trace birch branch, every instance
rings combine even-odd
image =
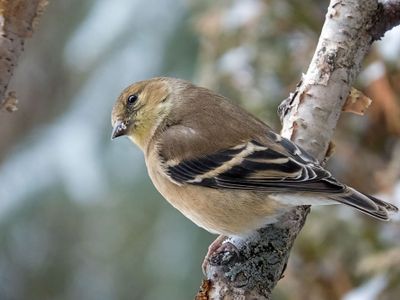
[[[370,32],[373,40],[378,40],[383,37],[385,33],[394,27],[400,24],[400,0],[386,0],[380,3],[379,2],[379,7],[377,13],[375,17],[375,26],[372,27]]]
[[[24,42],[26,38],[31,37],[34,27],[39,17],[47,4],[47,0],[0,0],[0,111],[2,110],[13,111],[17,109],[16,104],[17,102],[15,92],[10,92],[6,94],[8,86],[19,58],[24,48]]]
[[[316,50],[307,72],[292,95],[280,105],[279,112],[283,122],[282,135],[294,141],[322,162],[326,154],[344,104],[354,81],[360,70],[362,61],[374,40],[383,35],[384,31],[398,24],[399,12],[397,8],[390,23],[378,17],[389,13],[389,7],[374,0],[359,1],[355,0],[331,0]],[[245,242],[232,239],[228,240],[239,249],[239,254],[228,252],[217,253],[212,259],[212,263],[207,270],[207,276],[196,299],[242,299],[271,299],[271,293],[284,272],[292,245],[304,224],[310,207],[298,207],[282,217],[279,222],[258,230],[257,234]]]

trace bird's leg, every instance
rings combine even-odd
[[[224,252],[232,252],[239,256],[239,251],[235,245],[228,241],[226,241],[227,237],[223,235],[219,235],[217,239],[213,241],[211,245],[208,248],[207,254],[206,255],[202,264],[202,269],[204,274],[206,274],[206,270],[208,265],[211,261],[212,264],[212,258],[218,254]]]

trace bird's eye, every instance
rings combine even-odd
[[[127,100],[127,102],[129,105],[133,105],[138,99],[138,95],[136,94],[132,94],[131,96],[130,94]]]

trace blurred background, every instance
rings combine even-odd
[[[90,300],[123,299],[193,299],[203,277],[200,266],[209,244],[215,237],[194,225],[175,210],[156,192],[147,175],[141,152],[125,138],[111,142],[110,110],[119,92],[130,83],[155,76],[181,77],[218,91],[243,105],[279,131],[280,127],[276,112],[277,106],[292,91],[307,68],[317,42],[328,1],[306,0],[271,1],[265,0],[196,1],[192,0],[83,0],[51,0],[18,65],[11,89],[17,91],[19,110],[13,113],[0,112],[0,299],[86,299]],[[314,208],[304,229],[295,244],[285,276],[274,291],[274,299],[343,299],[347,300],[400,299],[400,217],[384,224],[344,207]],[[365,117],[343,114],[335,137],[336,153],[327,166],[338,178],[359,189],[400,205],[400,30],[393,30],[372,48],[356,87],[372,98],[374,102]]]

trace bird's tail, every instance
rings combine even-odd
[[[399,210],[396,206],[376,198],[372,196],[363,194],[357,191],[352,188],[348,187],[346,193],[335,196],[330,197],[331,199],[353,207],[359,210],[364,213],[376,218],[380,220],[389,220],[389,214],[398,212]]]

